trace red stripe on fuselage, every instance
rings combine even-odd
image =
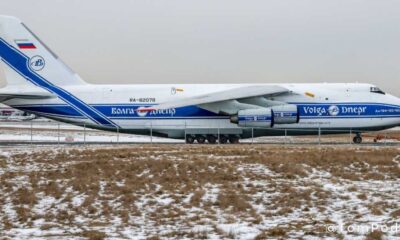
[[[36,49],[36,47],[32,44],[30,45],[18,45],[20,49]]]

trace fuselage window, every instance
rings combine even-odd
[[[385,94],[385,92],[383,92],[380,88],[376,87],[371,87],[370,90],[370,92],[375,93],[381,94]]]

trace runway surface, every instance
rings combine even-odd
[[[0,146],[25,145],[90,145],[95,144],[99,145],[116,144],[144,144],[148,143],[169,144],[183,144],[185,140],[180,140],[156,137],[152,136],[145,136],[99,131],[75,126],[67,124],[61,124],[54,122],[46,122],[40,121],[38,122],[0,122]],[[312,136],[282,137],[262,137],[251,139],[241,140],[242,143],[249,144],[284,144],[305,145],[309,144],[326,145],[341,145],[352,144],[352,139],[354,134],[333,135]],[[363,143],[372,146],[397,146],[400,142],[400,129],[397,128],[386,131],[369,133],[364,134]]]

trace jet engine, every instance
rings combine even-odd
[[[298,123],[300,119],[299,111],[297,106],[292,104],[285,104],[287,105],[272,106],[274,124],[291,124]]]
[[[252,109],[240,110],[237,115],[231,117],[231,122],[237,124],[242,127],[272,127],[273,125],[273,113],[271,108],[261,108],[257,109]]]
[[[231,116],[230,122],[238,124],[241,127],[253,127],[272,128],[276,124],[293,124],[299,122],[299,113],[297,105],[287,104],[286,105],[272,106],[274,107],[251,109],[239,110],[237,115]]]

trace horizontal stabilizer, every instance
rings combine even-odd
[[[12,99],[46,99],[56,97],[56,96],[50,93],[17,93],[19,94],[11,93],[1,93],[0,91],[0,102],[3,102]]]

